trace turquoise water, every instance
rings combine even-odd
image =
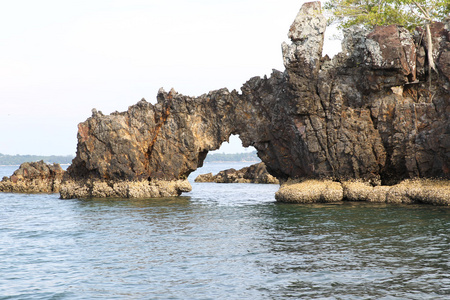
[[[347,203],[339,205],[304,205],[278,204],[273,201],[277,185],[193,183],[193,192],[175,198],[136,200],[114,200],[108,199],[86,200],[60,200],[57,195],[36,195],[0,194],[0,299],[448,299],[450,295],[450,209],[445,207]],[[199,171],[203,173],[241,165],[209,164]],[[0,167],[0,176],[10,175],[15,168]]]

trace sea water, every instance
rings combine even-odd
[[[393,205],[360,203],[299,205],[275,203],[274,197],[278,185],[196,183],[192,181],[198,173],[216,172],[230,167],[241,168],[242,164],[209,164],[191,176],[193,191],[180,197],[157,199],[83,199],[61,200],[57,194],[32,195],[0,193],[0,299],[450,299],[450,208],[424,205]],[[0,177],[11,174],[17,167],[0,167]]]

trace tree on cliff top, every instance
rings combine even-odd
[[[340,28],[347,28],[353,25],[361,25],[367,29],[371,29],[378,25],[388,25],[395,24],[403,26],[411,31],[418,26],[424,26],[427,34],[427,54],[429,62],[429,74],[431,74],[431,69],[436,70],[432,54],[432,45],[430,29],[430,23],[437,21],[442,21],[450,15],[450,0],[330,0],[324,6],[325,10],[329,11],[332,15],[329,19],[329,23],[338,22]],[[429,78],[431,87],[431,75]]]
[[[361,25],[369,29],[371,29],[377,25],[386,25],[397,24],[405,27],[410,30],[414,30],[418,26],[425,26],[434,21],[442,21],[449,16],[450,10],[450,0],[330,0],[325,4],[324,8],[331,13],[331,17],[329,18],[329,22],[338,22],[340,28],[347,28],[353,25]]]

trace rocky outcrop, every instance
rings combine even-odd
[[[42,161],[37,162],[28,162],[21,164],[19,168],[9,177],[4,176],[0,184],[0,192],[19,193],[57,193],[60,191],[61,181],[65,172],[59,164],[47,164]]]
[[[208,152],[216,149],[233,134],[239,134],[244,146],[253,146],[271,174],[282,181],[326,178],[336,182],[357,179],[375,186],[382,184],[395,184],[406,178],[450,178],[450,76],[449,69],[450,43],[449,24],[435,23],[430,26],[437,72],[429,73],[425,39],[419,30],[415,35],[398,26],[377,27],[371,33],[355,27],[347,30],[343,42],[343,51],[332,59],[321,56],[326,22],[321,14],[319,1],[304,4],[289,31],[291,43],[282,45],[283,57],[286,70],[282,72],[274,70],[270,77],[253,77],[241,87],[241,93],[221,89],[196,97],[184,96],[172,90],[168,93],[161,89],[158,93],[156,106],[142,100],[125,111],[106,115],[94,110],[91,118],[79,124],[77,154],[65,177],[73,188],[88,191],[82,195],[93,196],[94,182],[102,182],[107,190],[113,189],[118,182],[136,182],[146,187],[154,185],[159,181],[185,180],[190,173],[201,166]],[[175,187],[170,194],[176,195],[189,188],[183,183],[181,188]],[[63,198],[74,197],[72,193],[60,193]]]
[[[271,184],[279,184],[279,181],[273,176],[268,173],[264,163],[260,163],[256,164],[237,170],[233,168],[221,171],[218,174],[214,175],[212,173],[202,174],[198,175],[195,179],[195,182],[204,182],[227,183],[248,183]]]

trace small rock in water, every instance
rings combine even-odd
[[[23,193],[58,193],[60,189],[62,179],[65,172],[59,164],[47,164],[42,161],[37,162],[26,162],[20,165],[20,167],[9,177],[4,177],[0,184],[0,192]]]
[[[270,175],[266,168],[265,164],[261,162],[261,163],[256,164],[237,170],[233,169],[233,168],[221,171],[217,175],[213,175],[212,173],[198,175],[194,182],[205,182],[228,183],[249,183],[272,184],[279,184],[279,181],[274,176]]]

